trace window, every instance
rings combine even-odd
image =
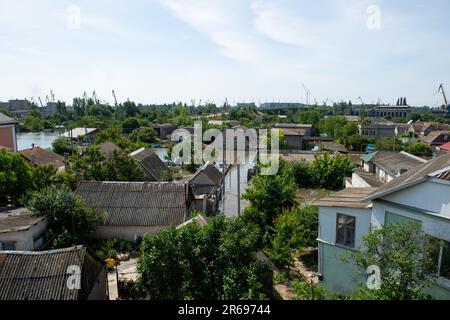
[[[429,258],[427,262],[426,268],[426,272],[432,274],[436,275],[445,279],[450,280],[450,242],[446,241],[436,238],[430,236],[426,239],[431,250],[428,252]]]
[[[337,215],[336,238],[336,243],[342,245],[350,247],[355,247],[355,234],[356,218],[352,216],[341,214]]]
[[[3,242],[2,244],[0,241],[0,250],[9,251],[14,251],[15,249],[15,245],[12,243]]]

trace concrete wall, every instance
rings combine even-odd
[[[16,251],[33,251],[39,248],[35,248],[35,240],[43,236],[47,228],[47,222],[48,221],[44,220],[33,226],[29,229],[25,231],[21,231],[4,233],[0,234],[0,243],[10,243],[14,245]]]
[[[136,241],[137,238],[142,236],[146,234],[150,234],[150,235],[154,234],[165,227],[157,226],[149,227],[141,227],[119,226],[101,226],[97,228],[97,229],[93,237],[100,239],[106,239],[117,238],[132,242]]]

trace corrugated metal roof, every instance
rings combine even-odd
[[[379,156],[382,154],[378,154],[374,157],[373,162],[378,166],[382,168],[387,171],[393,175],[395,175],[402,169],[408,169],[414,168],[428,161],[409,154],[405,152],[399,152],[397,153],[387,154],[384,156]]]
[[[165,163],[161,160],[157,154],[148,149],[142,148],[130,154],[131,157],[138,162],[139,162],[146,172],[156,181],[161,181],[168,180],[164,177],[166,177],[169,170]]]
[[[89,182],[85,181],[80,184],[76,192],[83,198],[87,205],[94,207],[106,213],[107,217],[103,225],[110,226],[176,226],[185,222],[190,200],[188,198],[187,183],[153,183],[149,182],[145,183],[133,182]]]
[[[43,220],[45,220],[45,217],[37,215],[32,214],[28,209],[24,208],[17,208],[13,209],[9,208],[0,209],[0,233],[7,233],[11,232],[24,231],[29,229]]]
[[[99,278],[104,267],[102,263],[98,261],[88,254],[85,247],[80,246],[66,249],[38,252],[28,252],[0,251],[0,300],[82,300],[87,299],[96,281],[106,281]],[[70,289],[67,284],[69,277],[68,270],[69,266],[76,266],[80,268],[81,272],[81,289]]]

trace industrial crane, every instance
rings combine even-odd
[[[118,103],[117,99],[114,88],[112,91],[112,94],[115,101],[115,106],[117,109]]]
[[[93,100],[95,104],[99,104],[99,100],[95,90],[93,92],[92,100]]]
[[[309,105],[309,100],[311,92],[305,85],[306,84],[302,84],[303,89],[305,90],[306,96],[306,105]]]
[[[439,88],[437,93],[442,93],[444,100],[444,106],[443,104],[442,109],[443,109],[446,110],[444,109],[450,110],[450,106],[447,100],[444,89],[443,84],[440,84]]]
[[[41,108],[43,108],[44,107],[42,101],[40,97],[38,98]]]

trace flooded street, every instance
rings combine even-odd
[[[61,135],[57,132],[48,133],[46,132],[40,132],[38,133],[18,133],[17,138],[18,150],[22,150],[31,148],[33,143],[36,147],[40,147],[44,149],[48,149],[52,147],[52,142]]]
[[[225,195],[224,200],[220,201],[219,208],[219,212],[227,217],[233,217],[238,216],[238,170],[237,165],[234,165],[229,171],[225,179]],[[256,152],[252,152],[249,156],[249,160],[244,164],[240,164],[240,190],[241,196],[245,191],[248,186],[248,170],[253,169],[256,163]],[[248,201],[241,199],[240,204],[240,213],[242,213],[247,205],[248,205]]]

